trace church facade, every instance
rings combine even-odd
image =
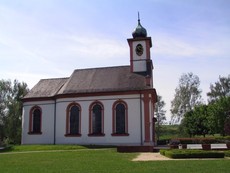
[[[155,139],[155,123],[154,110],[157,99],[156,91],[153,87],[153,77],[152,73],[153,69],[152,61],[150,55],[150,49],[152,46],[151,37],[147,37],[147,33],[144,27],[142,27],[138,18],[138,25],[133,33],[133,38],[127,39],[130,49],[130,65],[126,66],[105,67],[101,68],[79,69],[75,70],[70,77],[65,78],[43,79],[39,81],[23,99],[22,134],[22,144],[69,144],[92,145],[154,145]]]

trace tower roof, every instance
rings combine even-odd
[[[138,13],[138,24],[136,28],[135,29],[132,34],[133,38],[147,37],[147,32],[145,28],[141,25],[140,21],[139,12]]]

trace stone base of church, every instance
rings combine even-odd
[[[142,144],[145,146],[154,146],[154,143],[151,141],[146,141]]]
[[[144,145],[142,146],[118,146],[117,148],[117,152],[153,152],[153,146],[148,145]]]

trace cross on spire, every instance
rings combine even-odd
[[[140,15],[138,10],[138,23],[140,23]]]

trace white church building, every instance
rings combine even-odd
[[[150,49],[152,45],[151,37],[147,37],[147,32],[138,19],[138,25],[132,34],[133,38],[127,39],[130,49],[130,65],[98,68],[82,69],[78,69],[73,72],[70,77],[64,78],[42,79],[35,85],[23,99],[22,134],[22,144],[68,144],[91,145],[154,145],[155,141],[155,123],[154,110],[157,99],[156,91],[153,87],[153,77],[152,73],[153,69],[152,61],[150,55]]]

